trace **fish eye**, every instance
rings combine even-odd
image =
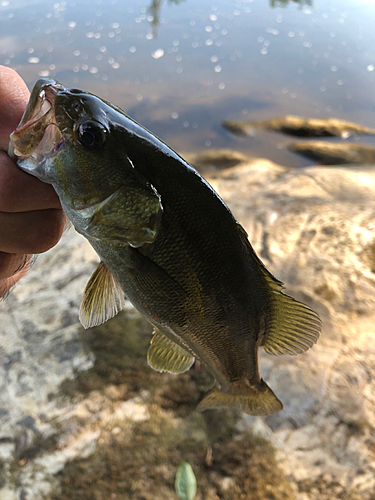
[[[75,132],[75,137],[78,142],[83,146],[88,149],[97,149],[103,146],[105,142],[107,129],[100,123],[96,121],[91,120],[87,120],[78,126]]]

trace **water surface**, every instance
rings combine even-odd
[[[338,117],[374,127],[375,37],[373,27],[375,19],[375,3],[370,0],[237,0],[233,2],[222,0],[111,0],[56,1],[46,0],[0,0],[0,63],[14,67],[31,87],[40,76],[52,76],[67,86],[80,87],[98,94],[123,108],[128,113],[181,153],[211,148],[232,147],[256,156],[265,156],[283,164],[298,166],[310,163],[283,149],[290,140],[277,134],[257,133],[255,137],[246,140],[235,138],[220,126],[223,119],[250,120],[266,119],[277,115],[296,114],[311,117]],[[371,144],[371,139],[360,140]]]

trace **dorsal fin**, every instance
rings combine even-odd
[[[125,303],[124,295],[119,284],[110,271],[101,261],[90,278],[85,288],[81,303],[79,314],[79,318],[84,328],[96,326],[108,320],[114,316],[124,307]]]
[[[242,236],[245,240],[265,279],[269,286],[271,307],[270,322],[266,336],[264,340],[263,347],[266,352],[273,355],[288,354],[298,354],[306,351],[316,343],[321,332],[321,321],[318,315],[308,306],[283,293],[283,283],[276,279],[267,269],[255,253],[248,239],[247,234],[242,226],[238,223],[238,228]]]
[[[194,362],[195,358],[184,349],[168,338],[155,328],[150,347],[148,351],[147,358],[148,362],[153,369],[161,372],[165,371],[176,374],[185,372],[191,367]]]

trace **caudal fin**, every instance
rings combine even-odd
[[[262,379],[261,383],[261,387],[257,390],[250,388],[243,389],[240,393],[223,392],[216,388],[212,389],[203,399],[198,405],[197,410],[202,411],[207,409],[211,409],[223,407],[229,407],[233,406],[239,408],[246,413],[256,416],[266,416],[277,412],[283,409],[283,405],[266,383]]]

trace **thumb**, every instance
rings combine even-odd
[[[9,142],[9,136],[17,126],[20,120],[28,102],[30,93],[24,81],[15,71],[10,68],[0,65],[0,114],[1,118],[0,123],[0,149],[7,151]]]

